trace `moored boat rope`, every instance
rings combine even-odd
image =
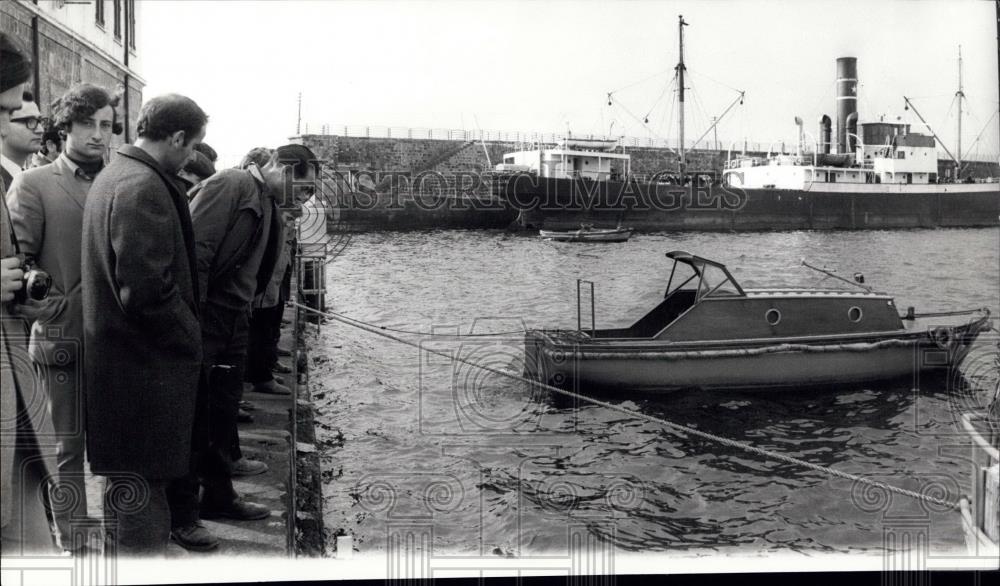
[[[664,426],[675,432],[692,435],[767,458],[798,466],[889,492],[898,494],[951,509],[959,509],[959,503],[919,492],[899,487],[851,473],[824,466],[690,427],[583,395],[531,379],[522,375],[493,367],[472,362],[454,354],[434,350],[420,344],[400,338],[369,324],[333,313],[320,311],[295,302],[291,304],[299,309],[330,318],[342,323],[397,342],[458,362],[565,396],[585,401],[592,404]]]

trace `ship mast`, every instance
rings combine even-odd
[[[684,99],[684,77],[685,67],[683,55],[683,26],[688,26],[681,15],[678,16],[679,22],[678,26],[679,32],[679,61],[675,69],[677,73],[678,81],[678,89],[680,113],[678,118],[679,134],[679,172],[682,176],[686,170],[686,157],[684,141],[684,120],[685,116]]]
[[[964,98],[962,78],[962,66],[961,45],[959,45],[958,52],[958,65],[959,81],[958,90],[955,95],[958,101],[957,137],[956,164],[957,162],[956,177],[956,181],[960,181],[961,166],[962,158],[962,102]]]

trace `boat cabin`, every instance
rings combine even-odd
[[[938,163],[934,137],[911,132],[908,124],[874,122],[861,124],[859,134],[851,136],[852,152],[840,155],[819,152],[818,144],[812,153],[805,152],[801,143],[796,154],[780,153],[763,157],[730,156],[723,174],[723,184],[741,188],[814,189],[823,184],[846,184],[850,185],[881,184],[917,185],[935,183],[937,179]]]
[[[579,177],[599,181],[626,176],[630,171],[630,154],[612,152],[617,148],[617,140],[573,139],[566,138],[559,141],[554,148],[545,148],[541,146],[533,150],[518,151],[505,154],[503,163],[496,165],[496,171],[532,172],[547,178],[575,178]]]
[[[673,262],[663,301],[628,328],[582,330],[594,338],[607,338],[672,341],[717,340],[721,342],[734,340],[790,338],[823,335],[837,336],[901,330],[903,325],[892,298],[869,290],[809,289],[743,289],[724,264],[682,251],[673,251],[666,254]]]

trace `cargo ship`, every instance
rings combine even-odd
[[[998,226],[1000,218],[1000,182],[959,182],[960,176],[939,177],[936,136],[913,132],[909,124],[878,121],[859,123],[857,57],[843,57],[836,60],[837,90],[836,126],[828,115],[820,116],[817,141],[807,146],[801,118],[795,117],[799,140],[794,153],[778,153],[755,157],[729,153],[722,173],[688,170],[683,147],[683,76],[685,69],[683,58],[675,69],[680,79],[680,154],[678,168],[643,177],[631,174],[630,157],[612,141],[582,141],[570,138],[552,147],[507,153],[496,169],[496,192],[519,212],[517,221],[522,227],[552,230],[571,229],[585,223],[597,226],[619,222],[639,230],[887,229],[892,228]],[[681,18],[679,24],[683,57],[683,26],[688,24]],[[920,116],[908,98],[905,105]]]

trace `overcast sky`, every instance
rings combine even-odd
[[[278,146],[295,133],[297,94],[303,93],[303,131],[318,132],[321,124],[529,131],[589,133],[676,138],[677,105],[668,87],[678,58],[677,14],[685,16],[685,58],[690,74],[686,138],[697,138],[737,95],[733,89],[747,90],[745,105],[736,108],[719,124],[719,142],[743,139],[762,142],[795,138],[794,116],[801,116],[812,133],[821,114],[835,115],[834,85],[836,57],[858,57],[860,121],[898,117],[919,124],[903,107],[902,95],[907,95],[951,149],[956,141],[957,46],[962,45],[966,108],[962,135],[965,150],[986,127],[979,151],[998,153],[998,119],[985,126],[998,107],[997,32],[993,1],[791,1],[627,2],[594,1],[486,2],[431,1],[391,2],[168,0],[142,3],[141,47],[146,98],[170,91],[190,95],[211,115],[207,138],[229,166],[254,145]],[[616,106],[607,106],[607,92],[615,90]],[[651,131],[635,120],[649,115]]]

